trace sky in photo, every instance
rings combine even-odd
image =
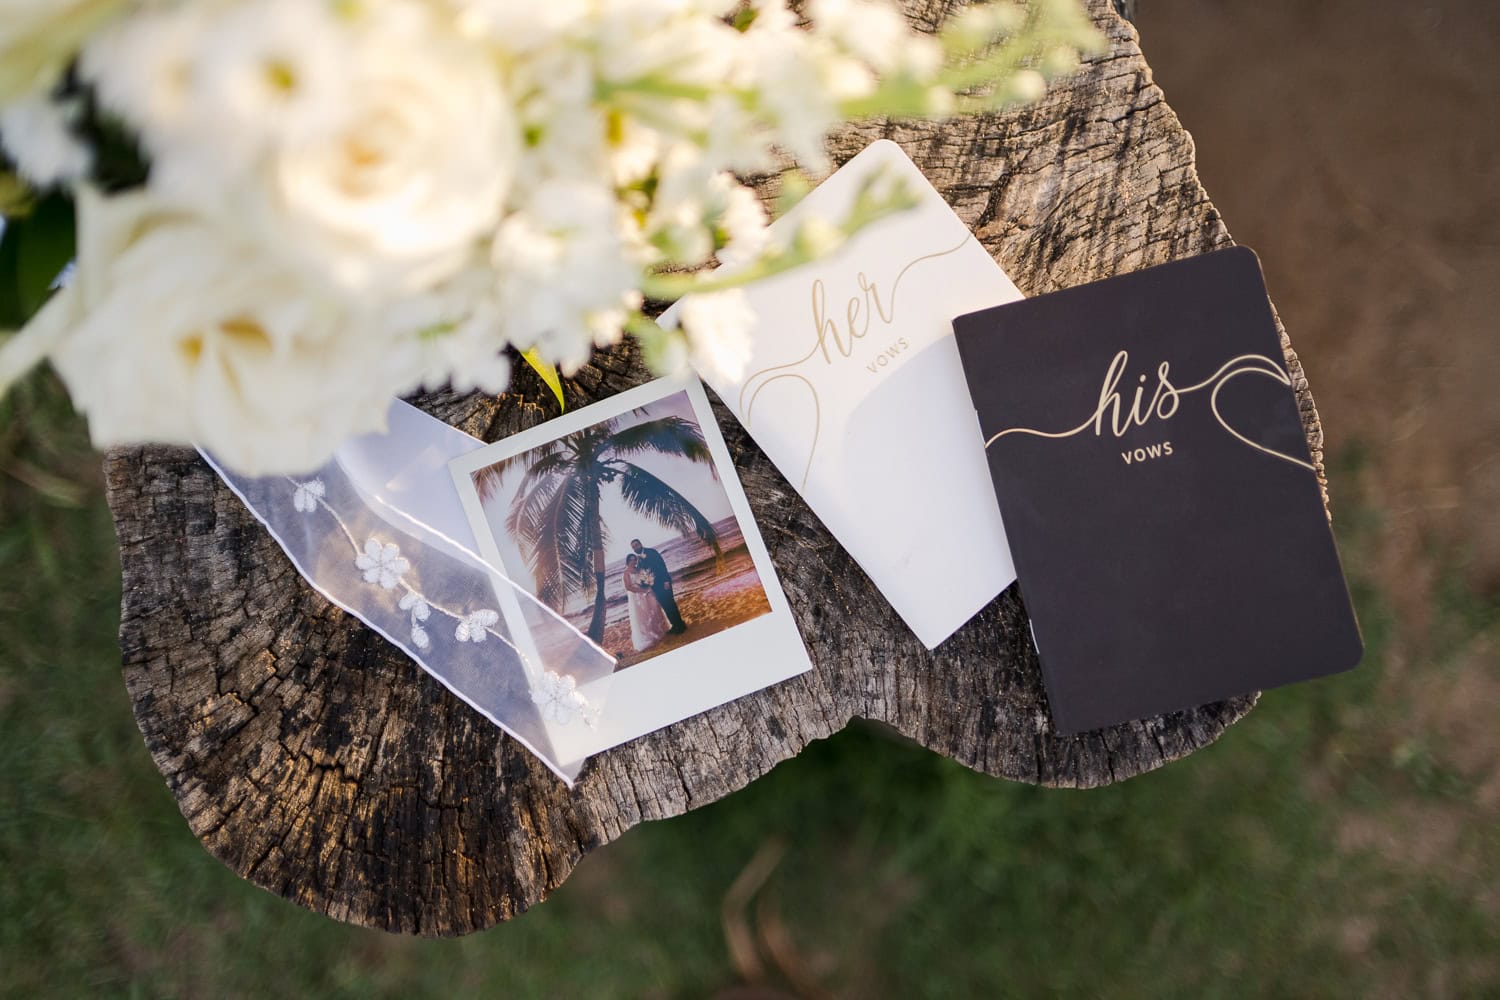
[[[681,493],[711,522],[717,522],[733,513],[726,493],[708,465],[646,451],[627,459],[656,476]],[[646,546],[654,546],[675,538],[677,533],[631,510],[622,499],[617,484],[605,486],[601,504],[601,515],[607,527],[606,561],[612,564],[630,552],[630,539],[639,538]],[[502,482],[500,490],[482,504],[505,566],[520,580],[527,580],[526,564],[516,540],[504,531],[504,523],[524,476],[523,469],[516,468]],[[648,404],[643,413],[627,412],[618,417],[618,428],[668,416],[677,416],[699,425],[686,392],[679,392]]]

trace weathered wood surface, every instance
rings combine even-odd
[[[720,407],[718,416],[817,668],[808,675],[704,714],[593,759],[574,791],[396,650],[306,586],[271,539],[194,453],[162,448],[115,450],[105,463],[125,574],[121,635],[125,677],[146,742],[195,834],[215,856],[246,878],[313,910],[359,924],[433,936],[469,932],[517,914],[559,885],[582,857],[644,820],[673,816],[727,795],[856,717],[881,720],[931,749],[990,775],[1051,786],[1099,786],[1150,770],[1209,744],[1254,705],[1252,696],[1071,738],[1052,733],[1022,601],[1012,587],[933,655],[924,650],[791,488]],[[883,134],[904,145],[1027,295],[1044,292],[1225,246],[1231,239],[1195,175],[1192,142],[1162,98],[1129,25],[1103,0],[1092,7],[1112,46],[1034,107],[981,121],[857,128],[836,143],[840,161]],[[427,410],[487,440],[531,426],[556,412],[539,382],[521,375],[512,393],[499,399],[434,394],[417,401]],[[615,393],[645,378],[629,348],[604,354],[566,387],[571,406]],[[1321,432],[1301,368],[1282,335],[1310,444],[1321,469]]]

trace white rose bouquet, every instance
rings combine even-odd
[[[442,384],[501,392],[517,351],[545,373],[573,373],[596,349],[633,335],[656,370],[690,364],[732,375],[745,362],[750,313],[735,285],[810,260],[862,225],[904,204],[904,192],[872,184],[846,219],[811,220],[779,244],[768,240],[766,208],[736,177],[767,172],[790,157],[812,173],[826,169],[823,138],[840,122],[876,116],[931,117],[982,111],[1033,98],[1097,39],[1075,0],[970,6],[935,34],[918,33],[884,0],[808,0],[799,17],[779,0],[553,0],[537,5],[505,0],[0,0],[0,328],[20,329],[0,344],[0,390],[44,358],[59,372],[99,445],[145,441],[201,444],[247,475],[315,468],[346,436],[379,426],[391,396]],[[685,297],[678,329],[662,329],[647,305]],[[705,272],[714,259],[737,262],[732,279]],[[808,182],[789,170],[782,191],[793,198]]]

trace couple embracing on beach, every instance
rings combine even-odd
[[[666,634],[681,634],[686,628],[675,600],[672,588],[672,577],[661,554],[654,548],[644,547],[638,538],[631,541],[632,554],[627,556],[623,582],[626,591],[632,644],[636,651],[643,651],[661,641]]]

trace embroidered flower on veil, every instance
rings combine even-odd
[[[540,713],[545,720],[566,725],[577,715],[583,712],[587,705],[587,700],[576,688],[576,683],[573,677],[547,671],[532,690],[532,701],[540,707]]]
[[[400,555],[398,546],[394,543],[382,543],[372,535],[365,543],[364,551],[356,557],[356,567],[363,571],[366,582],[377,583],[383,588],[388,590],[396,587],[410,567],[409,561]]]
[[[470,613],[461,619],[455,629],[455,637],[459,642],[468,641],[479,643],[486,640],[488,628],[497,623],[499,616],[496,611],[489,609],[482,609]]]
[[[425,598],[416,590],[409,590],[401,599],[398,606],[402,610],[410,612],[411,622],[411,639],[419,649],[426,649],[430,644],[428,633],[420,623],[426,620],[431,614],[431,607]]]
[[[311,513],[317,510],[319,502],[325,495],[325,486],[321,479],[316,478],[297,483],[293,497],[293,506],[298,512]]]

